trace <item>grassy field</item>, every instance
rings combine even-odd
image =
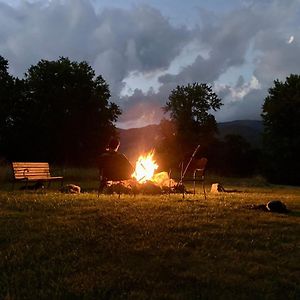
[[[258,179],[251,179],[238,182],[227,179],[224,187],[239,189],[239,193],[208,194],[206,202],[200,193],[183,200],[180,195],[142,196],[122,195],[120,199],[116,196],[102,195],[98,198],[89,181],[80,183],[87,192],[79,195],[60,194],[57,190],[39,191],[12,191],[4,183],[0,192],[0,299],[205,299],[300,299],[300,188],[268,185]],[[265,203],[275,199],[283,201],[292,212],[285,215],[248,209],[248,205]]]

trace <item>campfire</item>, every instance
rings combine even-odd
[[[169,192],[169,189],[176,184],[172,179],[171,181],[167,172],[156,172],[159,166],[158,165],[154,158],[154,150],[153,150],[145,154],[140,155],[137,160],[135,165],[135,169],[132,175],[132,179],[124,180],[121,184],[121,189],[122,193],[128,193],[135,192],[133,193],[156,194],[160,194]],[[111,184],[109,192],[113,192],[117,189],[120,190],[120,183]]]
[[[132,177],[139,183],[137,184],[142,184],[155,185],[161,188],[165,188],[171,186],[169,185],[174,185],[174,181],[170,180],[169,176],[167,172],[161,172],[155,173],[155,172],[158,168],[159,167],[157,163],[154,159],[154,150],[153,150],[148,153],[144,155],[140,155],[136,163],[135,171],[132,175]]]
[[[155,170],[157,170],[158,166],[154,159],[153,160],[154,152],[152,149],[152,151],[145,155],[140,155],[136,163],[135,171],[132,175],[132,177],[136,179],[139,183],[144,183],[150,180],[151,181],[153,177]]]

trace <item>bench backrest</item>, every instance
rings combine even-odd
[[[46,179],[51,176],[50,173],[49,167],[49,163],[45,162],[14,162],[12,163],[14,178],[17,179]]]

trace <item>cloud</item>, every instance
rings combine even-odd
[[[291,73],[298,73],[300,64],[299,45],[293,41],[292,45],[284,42],[287,34],[292,29],[299,28],[297,21],[297,15],[300,11],[300,5],[298,1],[289,1],[283,4],[278,1],[256,3],[234,11],[218,16],[208,11],[203,12],[206,18],[202,25],[194,29],[193,33],[194,39],[199,46],[199,54],[192,63],[184,67],[177,73],[168,72],[161,75],[159,79],[161,86],[155,98],[163,102],[168,96],[160,91],[170,90],[176,86],[193,82],[205,82],[211,84],[222,100],[224,105],[216,115],[217,120],[222,121],[245,118],[260,119],[262,105],[267,93],[268,89],[276,78],[283,79]],[[231,83],[220,83],[220,76],[233,69],[241,70],[240,76],[247,65],[251,65],[252,73],[247,74],[247,81],[241,76],[231,79]],[[202,54],[204,48],[207,55]]]
[[[252,76],[250,82],[245,83],[243,78],[241,75],[238,80],[237,85],[234,87],[230,88],[231,96],[234,99],[238,101],[238,100],[243,98],[253,90],[258,90],[262,87],[261,86],[259,82],[255,76]]]
[[[59,56],[67,56],[75,60],[89,60],[91,57],[88,49],[90,32],[93,25],[96,21],[96,16],[92,7],[87,1],[74,0],[70,6],[60,1],[51,1],[48,5],[44,5],[40,2],[34,3],[22,2],[22,5],[13,8],[0,2],[0,33],[3,38],[0,43],[0,53],[9,60],[12,72],[17,75],[22,77],[31,64],[35,64],[41,59],[58,59]],[[2,25],[9,27],[8,32]],[[9,10],[9,15],[6,14]]]
[[[165,104],[172,89],[179,85],[196,82],[203,82],[211,84],[224,103],[220,112],[215,115],[221,121],[246,117],[259,118],[263,100],[274,79],[283,79],[291,73],[299,73],[300,59],[299,53],[300,47],[299,40],[300,36],[298,15],[300,11],[300,4],[298,0],[279,1],[249,1],[225,11],[210,11],[208,3],[205,9],[194,4],[190,7],[194,16],[198,10],[198,18],[188,25],[171,22],[166,14],[166,4],[164,4],[164,15],[156,2],[156,8],[143,4],[119,7],[99,6],[95,8],[93,1],[85,0],[20,1],[18,5],[9,5],[0,0],[0,54],[8,60],[12,74],[22,77],[31,64],[35,64],[41,59],[57,60],[62,55],[78,61],[86,60],[109,83],[112,95],[112,101],[117,102],[124,111],[119,123],[125,126],[136,126],[159,121],[162,116],[161,107]],[[146,90],[143,86],[139,86],[139,81],[135,81],[131,74],[136,74],[136,78],[150,78],[154,85],[152,89],[150,84]],[[131,95],[124,94],[126,83],[131,78]],[[174,20],[177,2],[170,1]],[[189,3],[184,7],[189,10]]]
[[[260,117],[262,110],[263,101],[267,95],[267,91],[260,89],[253,89],[239,101],[228,101],[221,111],[216,112],[216,117],[219,121],[240,120],[244,119],[245,120],[256,120],[260,119]]]
[[[159,122],[163,116],[162,108],[163,104],[161,100],[161,93],[156,93],[152,90],[145,94],[144,92],[139,89],[135,89],[132,95],[123,97],[123,113],[119,121],[119,126],[126,128],[143,126],[145,124],[153,124]]]
[[[136,6],[129,10],[113,8],[104,8],[97,14],[90,1],[78,0],[68,1],[51,1],[46,7],[39,2],[35,3],[24,3],[24,5],[13,8],[1,2],[0,23],[0,34],[2,38],[0,44],[0,53],[6,57],[11,62],[12,70],[15,74],[22,76],[29,66],[41,59],[56,59],[60,56],[67,56],[75,60],[87,60],[95,68],[97,73],[103,74],[113,89],[113,93],[116,97],[122,88],[122,82],[132,71],[145,72],[167,68],[175,57],[179,54],[182,48],[190,37],[189,31],[184,27],[174,27],[168,21],[158,10],[145,5]]]

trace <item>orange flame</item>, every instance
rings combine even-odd
[[[153,158],[154,154],[154,150],[148,153],[149,154],[139,156],[138,161],[137,159],[135,170],[133,174],[132,175],[139,183],[143,183],[147,181],[152,179],[155,171],[158,167],[158,166],[154,159]]]

